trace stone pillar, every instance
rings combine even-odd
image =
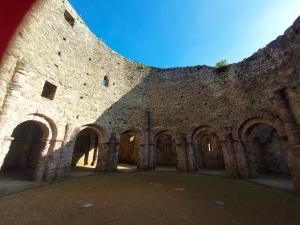
[[[287,89],[287,95],[289,100],[290,106],[292,110],[294,117],[299,127],[300,123],[300,87],[294,87],[296,88],[291,88]]]
[[[117,168],[119,147],[119,143],[117,143],[117,140],[116,135],[113,131],[109,140],[109,143],[101,143],[99,146],[98,160],[97,161],[96,171],[107,172],[111,172],[116,171]]]
[[[284,90],[280,90],[275,92],[275,100],[278,112],[281,120],[282,120],[288,139],[289,146],[287,151],[292,151],[293,159],[288,160],[289,168],[291,168],[294,185],[295,192],[300,194],[300,136],[299,127],[297,123],[295,118],[298,114],[299,106],[295,106],[298,104],[298,96],[289,89],[288,91]],[[294,114],[293,116],[292,106],[294,109]]]
[[[186,144],[187,158],[188,171],[197,171],[198,169],[196,158],[197,156],[194,148],[191,142],[187,142]]]
[[[66,159],[67,155],[65,155],[65,146],[67,146],[69,141],[70,141],[72,128],[74,126],[70,123],[67,123],[65,127],[65,131],[63,140],[61,143],[61,147],[57,150],[56,151],[59,155],[57,160],[55,176],[53,177],[59,179],[65,177],[66,175],[66,171],[67,171],[64,164],[65,160],[65,157]],[[72,161],[73,153],[73,149],[72,152],[71,159],[69,155],[69,160]],[[71,163],[67,165],[70,165],[71,167]]]
[[[148,145],[149,157],[149,169],[151,170],[155,170],[156,166],[156,150],[155,145],[151,139],[151,143]]]
[[[292,170],[293,170],[292,174],[294,175],[293,178],[295,189],[296,194],[300,194],[300,140],[299,142],[290,148],[291,154],[291,156],[295,159],[290,163],[294,164]],[[287,89],[287,95],[289,100],[290,106],[292,110],[295,121],[297,123],[298,127],[298,138],[300,138],[299,130],[300,122],[300,92],[299,87],[294,87],[296,88],[291,88]]]
[[[238,177],[237,165],[233,142],[232,136],[231,134],[227,134],[224,140],[220,141],[221,143],[224,159],[226,175],[230,177]]]
[[[147,157],[147,164],[146,168],[152,170],[156,169],[155,168],[155,148],[153,138],[153,129],[151,112],[147,110],[146,115],[146,125],[147,129],[145,132],[145,138],[144,136],[145,142],[145,150]]]
[[[242,141],[238,140],[232,140],[233,142],[233,146],[236,159],[237,169],[240,177],[241,176],[243,178],[248,178],[250,177],[250,173],[248,165],[247,156],[245,150],[242,145]]]
[[[299,144],[300,142],[299,128],[297,124],[295,123],[295,119],[292,114],[289,101],[286,95],[285,90],[280,90],[275,92],[275,97],[276,107],[278,111],[280,118],[282,121],[284,125],[286,133],[288,137],[290,144],[295,145]]]
[[[43,150],[37,166],[36,167],[35,176],[34,180],[38,182],[39,182],[45,179],[48,180],[52,180],[54,177],[55,168],[52,167],[53,161],[52,162],[53,157],[48,155],[49,152],[48,152],[50,148],[54,146],[57,140],[47,139],[45,140],[44,140],[46,144],[45,143],[45,147]]]
[[[188,159],[187,148],[187,144],[185,136],[181,135],[178,135],[176,138],[176,144],[177,162],[177,169],[180,171],[188,171]]]
[[[137,164],[137,168],[141,170],[147,170],[148,168],[148,145],[143,144],[139,146],[139,158]]]

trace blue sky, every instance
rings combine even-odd
[[[95,35],[104,41],[108,46],[127,58],[147,65],[159,67],[168,67],[202,65],[215,65],[220,59],[225,59],[230,63],[238,62],[251,55],[281,34],[289,27],[300,14],[300,0],[70,0],[71,3]]]

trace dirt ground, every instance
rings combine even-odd
[[[289,193],[257,185],[239,180],[233,180],[221,177],[171,172],[137,172],[135,173],[123,173],[101,174],[89,177],[74,179],[10,195],[0,199],[0,225],[7,225],[95,225],[200,225],[300,225],[300,198]]]

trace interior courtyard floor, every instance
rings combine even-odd
[[[39,224],[59,225],[72,224],[92,224],[122,225],[126,224],[137,225],[164,225],[168,224],[181,225],[216,225],[231,225],[235,224],[248,225],[298,225],[300,220],[300,197],[290,193],[235,179],[230,179],[219,176],[213,176],[173,172],[140,172],[136,173],[99,173],[93,176],[71,179],[9,195],[0,199],[0,225],[15,224],[29,225]]]

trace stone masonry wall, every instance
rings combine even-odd
[[[300,122],[300,18],[280,37],[248,58],[238,63],[230,65],[225,72],[219,72],[213,67],[203,66],[163,69],[148,67],[128,60],[116,53],[95,37],[66,0],[45,0],[39,2],[28,15],[24,23],[19,29],[0,69],[0,165],[6,155],[12,140],[10,136],[17,125],[30,119],[37,120],[46,124],[51,132],[40,166],[40,173],[52,178],[58,174],[66,174],[72,160],[72,154],[76,136],[85,126],[95,130],[99,136],[99,164],[97,170],[110,171],[115,169],[121,134],[127,131],[133,131],[139,133],[139,168],[147,169],[155,168],[153,155],[155,134],[165,131],[170,132],[176,143],[177,162],[181,170],[193,170],[197,168],[193,140],[193,133],[200,128],[218,136],[224,155],[226,171],[229,175],[246,177],[250,174],[242,144],[244,132],[255,123],[265,123],[277,130],[281,137],[289,142],[289,146],[286,150],[290,169],[292,168],[295,185],[300,188],[300,134],[299,130]],[[52,101],[41,96],[45,80],[57,86],[57,91]],[[102,85],[105,75],[109,80],[109,87]]]

